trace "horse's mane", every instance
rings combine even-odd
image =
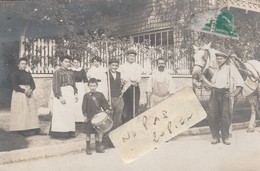
[[[230,60],[238,70],[243,79],[245,80],[247,76],[247,68],[245,64],[237,57],[234,56],[230,56],[229,58]]]

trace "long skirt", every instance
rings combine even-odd
[[[51,127],[51,132],[75,132],[75,122],[74,109],[75,101],[74,94],[74,90],[71,86],[67,86],[65,87],[61,87],[62,98],[63,96],[64,100],[65,98],[66,104],[62,104],[58,98],[54,97],[53,102],[53,111]]]
[[[82,112],[82,105],[83,99],[85,92],[85,83],[81,82],[78,82],[77,81],[76,86],[78,90],[78,101],[79,102],[75,103],[74,108],[75,122],[84,122],[84,116]]]
[[[29,98],[23,93],[19,92],[13,91],[12,95],[11,108],[11,112],[9,126],[9,131],[20,131],[33,129],[37,129],[39,128],[39,124],[37,112],[35,103],[35,99],[33,95]],[[21,86],[21,88],[28,89],[29,89],[29,86]]]

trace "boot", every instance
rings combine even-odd
[[[92,151],[90,147],[90,141],[86,141],[86,153],[87,155],[91,155],[92,153]]]
[[[99,153],[105,153],[105,147],[102,145],[101,145],[99,141],[96,141],[96,152]]]
[[[226,145],[231,145],[231,143],[229,139],[230,138],[223,138],[223,143]]]

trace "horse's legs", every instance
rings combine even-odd
[[[257,96],[255,96],[251,95],[246,98],[249,100],[251,112],[251,115],[248,128],[247,132],[254,132],[254,129],[256,124],[256,120],[257,104]]]

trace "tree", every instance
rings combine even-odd
[[[191,24],[191,19],[195,16],[206,11],[213,11],[208,0],[178,0],[174,1],[162,0],[156,0],[158,3],[156,16],[162,20],[166,22],[170,22],[172,27],[176,32],[180,32],[183,36],[183,40],[181,40],[181,47],[185,47],[185,53],[191,53],[192,51],[191,46],[187,45],[187,43],[194,44],[200,44],[205,43],[212,42],[213,47],[225,52],[229,53],[233,52],[237,54],[242,60],[247,60],[255,58],[260,58],[260,47],[259,49],[260,41],[260,30],[259,25],[260,17],[260,13],[252,12],[247,13],[243,10],[236,9],[232,8],[229,12],[235,17],[235,25],[237,28],[239,36],[239,39],[237,40],[229,38],[224,38],[219,36],[206,33],[197,33],[193,31],[188,29]],[[227,10],[226,8],[221,10]]]

